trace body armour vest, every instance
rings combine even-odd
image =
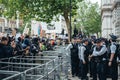
[[[74,57],[78,57],[78,44],[72,44],[73,48],[71,48],[71,56]]]
[[[83,45],[86,49],[84,52],[84,57],[85,61],[89,61],[88,60],[89,53],[88,46]]]
[[[99,62],[103,61],[103,59],[107,60],[107,50],[105,53],[99,56],[97,56],[93,57],[94,61]],[[96,51],[100,51],[103,47],[103,46],[98,47],[100,48],[96,47]]]

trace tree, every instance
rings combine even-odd
[[[25,19],[29,19],[33,18],[37,20],[48,22],[51,22],[49,21],[53,20],[53,18],[55,15],[57,19],[58,15],[62,15],[65,19],[68,31],[68,35],[70,31],[70,26],[69,28],[70,24],[69,26],[70,22],[69,17],[68,17],[70,13],[70,0],[5,0],[1,0],[1,3],[5,5],[7,10],[8,15],[11,17],[15,17],[15,12],[18,10],[21,14],[21,16],[20,14],[21,18],[25,20]],[[83,1],[81,0],[72,0],[72,15],[73,17],[76,13],[77,9],[78,8],[76,4],[79,2]],[[5,2],[7,1],[7,3]]]
[[[101,32],[101,18],[100,9],[97,3],[95,3],[93,4],[88,1],[86,1],[88,2],[84,1],[78,4],[79,6],[78,12],[77,19],[79,19],[79,21],[80,21],[78,25],[83,27],[84,28],[84,32],[88,35],[96,33],[98,35],[99,32]]]

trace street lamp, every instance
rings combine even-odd
[[[76,28],[77,21],[78,20],[74,19],[74,25]]]
[[[77,21],[78,20],[74,19],[74,36],[77,36],[78,34],[78,29],[76,27]]]
[[[16,23],[16,27],[19,28],[19,13],[20,15],[19,11],[16,11],[17,17]]]

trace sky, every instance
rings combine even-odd
[[[89,0],[93,3],[99,2],[98,3],[100,6],[101,4],[101,0]]]

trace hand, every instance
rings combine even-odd
[[[112,64],[112,62],[110,62],[109,61],[108,66],[111,66]]]
[[[90,54],[88,57],[89,61],[90,61],[92,57],[91,56]]]
[[[25,48],[25,50],[29,50],[31,48],[29,46]]]
[[[86,64],[85,60],[84,62],[83,60],[83,64]]]
[[[89,55],[89,58],[92,58],[93,56],[94,55]]]

